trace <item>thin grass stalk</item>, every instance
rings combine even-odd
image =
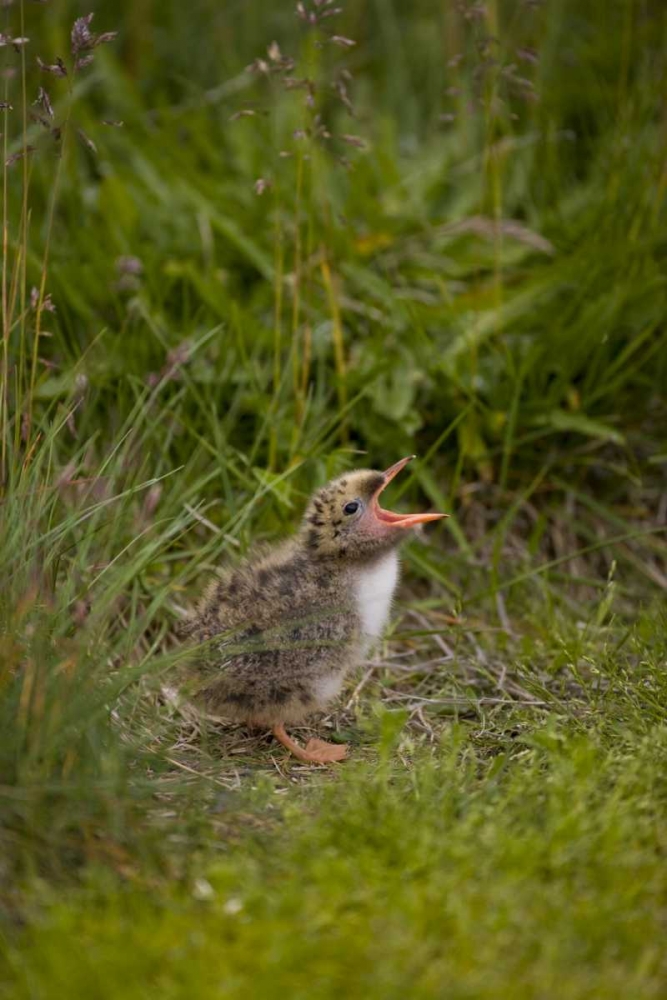
[[[344,411],[347,405],[348,392],[347,387],[347,372],[345,356],[344,339],[340,308],[330,267],[326,257],[326,251],[323,246],[322,251],[321,271],[327,295],[328,304],[332,319],[332,332],[334,351],[334,359],[337,378],[337,388],[339,408]],[[341,423],[341,434],[345,442],[348,438],[347,423]]]
[[[19,357],[23,367],[25,356],[24,346],[26,341],[27,261],[28,251],[28,224],[29,212],[28,203],[29,181],[28,132],[28,96],[27,91],[25,46],[21,45],[21,89],[23,149],[22,166],[22,193],[20,225],[23,231],[19,238],[20,256],[16,263],[20,307],[19,320]],[[20,1],[20,15],[21,35],[25,37],[25,0]],[[17,388],[21,392],[23,384],[23,371]],[[17,395],[17,432],[19,429],[20,421],[18,417],[19,409]],[[14,311],[14,304],[12,304],[12,316]]]
[[[308,214],[306,233],[306,248],[305,259],[310,263],[313,258],[315,243],[316,199],[319,188],[317,182],[320,164],[320,153],[315,139],[311,138],[309,142],[309,163]],[[312,325],[308,319],[303,326],[300,396],[302,408],[307,400],[312,356]],[[306,76],[313,80],[319,79],[320,59],[320,50],[316,43],[314,34],[309,34],[306,45]],[[309,266],[307,271],[308,283],[307,291],[312,301],[313,288],[312,267]],[[305,408],[302,412],[301,424],[305,422]],[[317,117],[313,117],[313,126]]]
[[[279,158],[276,151],[279,147],[277,116],[276,108],[277,98],[275,80],[269,75],[269,83],[271,98],[271,106],[273,170],[274,179],[273,192],[274,216],[274,264],[273,287],[273,359],[272,398],[269,409],[269,413],[276,413],[283,379],[282,363],[283,341],[283,319],[285,268],[284,232],[282,213],[281,187],[279,181]],[[277,466],[278,446],[278,430],[275,419],[270,421],[268,466],[270,470]]]
[[[0,486],[7,481],[7,436],[9,432],[8,407],[9,361],[9,339],[10,331],[7,288],[8,260],[9,249],[8,244],[8,169],[7,165],[8,151],[8,127],[9,123],[8,112],[9,82],[5,77],[4,97],[5,107],[3,117],[3,195],[2,218],[2,266],[1,287],[2,309],[2,335],[3,339],[2,358],[2,370],[0,380],[0,419],[1,423],[0,436],[1,440],[0,471]]]
[[[304,293],[307,298],[308,316],[313,314],[313,281],[312,276],[313,270],[311,263],[313,259],[314,245],[315,194],[316,187],[315,170],[315,163],[320,161],[318,151],[313,142],[310,161],[309,207],[306,234],[306,247],[305,258],[309,263],[307,274],[308,281]],[[306,318],[303,325],[300,392],[302,400],[307,401],[312,355],[312,324],[309,318]],[[306,418],[305,407],[301,422],[303,427]]]
[[[9,349],[13,326],[12,320],[15,310],[17,288],[21,271],[22,246],[20,224],[16,260],[12,269],[10,258],[9,235],[9,183],[8,144],[9,124],[8,107],[5,106],[3,140],[3,241],[2,294],[3,360],[0,392],[2,419],[2,452],[0,464],[0,479],[5,482],[8,477],[7,456],[9,425]],[[22,216],[27,212],[27,101],[25,47],[21,47],[22,146],[23,183]],[[16,382],[16,398],[18,403],[22,381],[22,367],[24,358],[21,341],[19,348],[19,359]],[[9,72],[5,77],[4,104],[9,105]],[[20,35],[25,36],[23,0],[20,6]],[[20,421],[16,421],[16,432],[20,434]],[[23,316],[19,319],[23,331]]]
[[[46,296],[46,285],[51,245],[56,209],[59,198],[63,165],[71,118],[73,98],[73,90],[76,74],[76,63],[73,63],[71,71],[67,76],[68,91],[67,96],[67,112],[62,125],[61,142],[56,170],[51,191],[45,242],[40,274],[36,311],[29,393],[28,397],[27,434],[29,436],[32,423],[34,396],[37,376],[38,352],[41,329],[43,307]]]
[[[295,226],[294,259],[292,299],[292,320],[291,339],[292,373],[293,388],[295,397],[295,426],[299,425],[301,421],[303,412],[303,404],[299,376],[298,335],[301,301],[300,299],[301,291],[302,252],[301,237],[301,209],[303,189],[304,161],[304,154],[299,152],[297,162],[295,198]]]
[[[489,188],[491,214],[494,221],[494,308],[499,309],[502,305],[503,296],[502,253],[503,235],[501,223],[502,217],[502,196],[501,145],[496,136],[495,124],[496,114],[495,110],[498,97],[498,78],[496,70],[490,72],[490,79],[487,90],[486,114],[485,172]],[[491,38],[499,38],[498,14],[496,0],[489,0],[485,7],[488,33]]]
[[[274,235],[274,316],[273,361],[273,392],[272,407],[276,407],[279,396],[282,379],[282,322],[283,300],[284,265],[283,231],[280,210],[280,205],[277,184],[274,195],[274,210],[275,214]],[[278,441],[276,424],[272,421],[269,438],[269,468],[274,469],[277,463],[277,449]]]
[[[310,373],[310,369],[312,357],[312,327],[310,322],[306,321],[303,326],[300,393],[303,400],[307,398]],[[304,422],[305,414],[305,407],[302,422]]]

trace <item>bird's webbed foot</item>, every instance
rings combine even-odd
[[[277,740],[291,752],[296,758],[305,763],[315,763],[326,764],[341,761],[347,757],[347,746],[343,744],[334,744],[315,738],[311,738],[304,749],[286,733],[283,725],[273,727],[273,734]]]

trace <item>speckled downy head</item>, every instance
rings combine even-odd
[[[383,490],[414,456],[407,456],[383,472],[364,469],[345,474],[332,481],[313,495],[305,513],[302,528],[302,536],[309,551],[315,556],[359,561],[370,560],[399,544],[406,536],[408,530],[421,524],[448,516],[440,513],[400,514],[385,510],[380,506],[379,497]]]

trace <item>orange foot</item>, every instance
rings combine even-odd
[[[284,746],[301,762],[326,764],[343,760],[347,755],[347,746],[342,744],[332,744],[316,738],[311,738],[304,749],[300,746],[286,733],[284,726],[278,725],[273,728],[273,736]]]

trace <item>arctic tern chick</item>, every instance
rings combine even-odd
[[[382,509],[379,495],[414,456],[408,456],[384,471],[361,470],[341,475],[312,495],[297,535],[276,547],[260,550],[211,585],[187,624],[185,631],[199,643],[207,643],[205,687],[201,693],[209,711],[268,730],[302,762],[327,763],[345,758],[347,746],[311,739],[304,749],[287,734],[285,726],[301,723],[311,714],[326,708],[340,691],[347,675],[385,629],[399,573],[398,547],[415,526],[447,516],[439,513],[399,514]]]

